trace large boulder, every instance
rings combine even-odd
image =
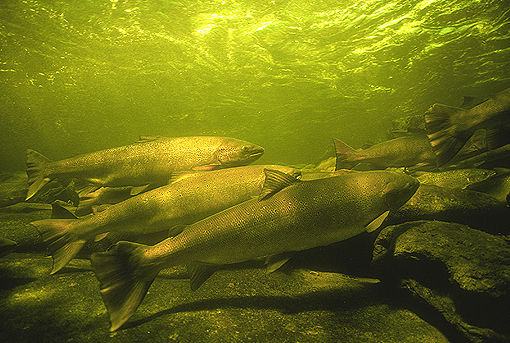
[[[413,305],[435,312],[434,316],[446,321],[466,338],[473,342],[510,342],[510,245],[505,237],[492,235],[460,224],[435,221],[415,221],[384,228],[375,241],[372,266],[377,276],[384,282],[404,290],[420,301]]]
[[[417,191],[409,201],[394,212],[389,214],[385,224],[390,225],[419,220],[438,220],[463,224],[468,225],[473,228],[485,231],[493,234],[497,233],[510,234],[510,210],[506,204],[502,203],[495,198],[487,194],[479,192],[464,189],[450,188],[425,184],[421,184]]]

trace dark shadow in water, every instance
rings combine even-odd
[[[350,309],[376,305],[384,303],[383,299],[372,295],[379,293],[373,289],[377,288],[377,284],[367,284],[355,290],[350,289],[346,293],[335,289],[308,293],[295,296],[250,296],[227,298],[205,299],[175,306],[159,312],[145,318],[123,324],[123,329],[138,326],[151,321],[159,317],[177,313],[189,312],[206,311],[235,308],[239,309],[264,310],[277,310],[284,314],[296,314],[301,312],[314,311],[344,312]]]
[[[379,292],[384,293],[385,301],[386,303],[395,308],[402,308],[410,311],[414,313],[423,320],[441,332],[450,342],[461,343],[472,343],[472,341],[467,338],[453,327],[441,314],[421,300],[414,298],[407,292],[393,285],[387,284],[383,282],[380,286]]]
[[[38,279],[34,278],[5,278],[1,276],[0,277],[0,281],[1,279],[0,286],[0,292],[7,291],[13,288],[30,283]]]

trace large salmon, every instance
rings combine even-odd
[[[276,166],[252,165],[207,172],[201,172],[190,175],[170,184],[135,196],[117,204],[112,205],[105,210],[94,215],[81,219],[74,217],[71,213],[59,206],[54,206],[52,219],[39,220],[31,223],[39,231],[52,254],[54,263],[52,273],[56,272],[65,266],[79,251],[86,242],[101,234],[113,231],[128,232],[138,234],[152,233],[170,229],[169,235],[174,235],[180,232],[180,227],[194,223],[208,216],[255,197],[261,192],[264,181],[264,169],[270,167],[296,176],[300,176],[300,171],[290,167]]]
[[[57,177],[75,178],[83,179],[100,186],[135,186],[139,187],[150,186],[155,187],[167,184],[173,172],[187,170],[209,170],[250,164],[263,154],[264,149],[251,143],[232,138],[199,136],[195,137],[166,138],[160,137],[141,137],[138,142],[130,145],[93,152],[53,162],[42,155],[32,150],[27,150],[27,170],[29,187],[26,199],[30,198],[48,182]]]
[[[289,258],[288,253],[330,244],[349,238],[365,231],[373,230],[379,226],[390,211],[395,210],[405,203],[415,192],[419,184],[417,180],[402,173],[379,171],[352,173],[311,181],[301,181],[278,171],[266,170],[266,179],[260,199],[252,199],[211,216],[187,227],[178,235],[153,246],[120,241],[107,252],[93,254],[91,260],[94,271],[100,282],[101,293],[110,316],[112,331],[117,329],[129,319],[141,302],[153,281],[161,269],[183,264],[193,264],[191,284],[193,290],[198,288],[219,266],[267,256],[269,262],[268,271],[275,270]]]

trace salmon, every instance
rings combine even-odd
[[[101,294],[109,313],[112,332],[121,327],[137,309],[159,271],[165,268],[183,264],[192,265],[191,289],[195,290],[221,266],[267,256],[269,272],[274,271],[289,259],[293,252],[326,245],[350,238],[365,231],[372,231],[379,227],[390,211],[394,211],[406,202],[417,190],[420,182],[406,174],[387,171],[375,171],[343,174],[338,176],[309,181],[301,181],[292,176],[278,171],[266,169],[264,188],[259,197],[229,208],[186,227],[180,234],[152,246],[128,242],[119,242],[106,252],[92,254],[91,259],[92,267],[100,283]]]
[[[436,169],[436,158],[431,145],[425,133],[415,133],[413,134],[397,138],[383,142],[362,150],[356,150],[341,141],[334,139],[336,154],[336,169],[350,169],[361,163],[370,164],[373,169],[384,169],[390,167],[412,167],[415,169]]]
[[[509,143],[510,130],[508,126],[508,121],[510,118],[510,87],[490,97],[486,98],[480,103],[475,103],[475,107],[467,106],[462,106],[466,108],[460,108],[439,104],[434,104],[424,115],[428,137],[436,154],[438,167],[442,166],[451,160],[460,150],[474,133],[477,129],[486,128],[490,128],[487,139],[490,148],[496,148]]]
[[[84,244],[88,241],[112,231],[136,234],[147,234],[168,230],[170,236],[178,234],[183,226],[191,224],[230,207],[258,196],[262,189],[264,182],[264,169],[269,167],[296,176],[300,176],[300,171],[291,167],[277,166],[252,165],[207,172],[200,172],[184,177],[172,183],[135,196],[119,203],[110,206],[103,211],[83,219],[76,218],[72,213],[57,205],[53,205],[52,219],[40,220],[30,223],[38,230],[51,253],[53,258],[53,265],[52,274],[63,268],[80,250]]]
[[[134,194],[148,187],[154,188],[168,183],[174,172],[186,170],[210,170],[247,165],[258,159],[265,152],[262,147],[237,139],[225,137],[189,137],[171,138],[142,136],[138,142],[130,145],[89,153],[54,162],[34,150],[27,150],[27,170],[29,186],[26,199],[29,199],[48,182],[58,177],[83,179],[96,185],[116,187],[129,186],[135,186]]]

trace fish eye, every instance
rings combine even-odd
[[[248,146],[244,146],[241,148],[242,152],[248,152],[249,151],[249,147]]]

